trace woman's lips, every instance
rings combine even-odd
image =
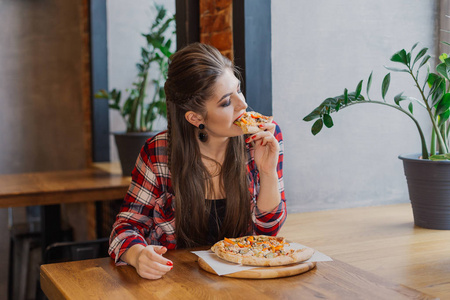
[[[238,121],[245,113],[246,112],[242,113],[243,114],[239,115],[237,119],[236,118],[234,122]]]

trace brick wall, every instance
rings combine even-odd
[[[227,56],[229,59],[233,60],[233,46],[232,23],[232,0],[199,0],[200,8],[200,42],[212,45],[219,49],[223,55]]]

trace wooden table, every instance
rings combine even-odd
[[[41,287],[50,299],[196,299],[213,298],[282,299],[286,298],[299,299],[323,298],[329,299],[431,299],[438,297],[445,299],[450,297],[450,256],[448,252],[450,244],[450,231],[428,230],[414,227],[409,204],[400,205],[350,209],[294,214],[290,214],[280,234],[291,240],[312,247],[333,257],[335,262],[317,262],[317,268],[300,275],[278,279],[238,279],[216,276],[200,269],[195,255],[186,250],[169,251],[165,256],[174,261],[174,269],[158,281],[141,279],[131,266],[116,267],[110,258],[46,265],[41,266]]]
[[[0,208],[41,205],[43,207],[42,212],[41,223],[43,235],[42,243],[44,252],[46,246],[54,242],[59,241],[60,225],[60,209],[59,204],[88,202],[91,205],[95,221],[95,201],[101,201],[121,199],[125,196],[132,177],[122,175],[119,163],[94,163],[90,168],[79,170],[56,171],[0,175]]]
[[[432,299],[435,297],[428,296],[412,289],[396,284],[342,262],[338,261],[317,263],[316,268],[306,273],[295,276],[275,279],[237,279],[217,276],[202,270],[197,263],[197,256],[186,250],[172,250],[165,255],[174,262],[174,269],[158,280],[148,280],[140,278],[133,267],[127,266],[116,267],[112,259],[107,258],[46,265],[41,266],[41,287],[49,299],[159,299],[163,300],[172,299],[244,299],[300,299],[322,298],[327,299]]]
[[[118,163],[94,163],[92,167],[81,170],[57,171],[28,173],[4,175],[0,175],[0,208],[68,203],[81,202],[90,202],[117,199],[123,198],[128,188],[131,178],[122,176]]]
[[[414,226],[411,204],[403,204],[312,212],[288,215],[288,218],[280,233],[290,239],[312,247],[332,257],[392,281],[443,299],[450,299],[450,230],[431,230]]]

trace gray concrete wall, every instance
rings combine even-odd
[[[85,167],[87,163],[82,98],[82,45],[81,4],[74,1],[0,1],[0,152],[0,174],[65,169],[79,169]]]
[[[419,134],[412,121],[402,114],[390,108],[366,104],[349,108],[332,115],[335,126],[331,129],[325,129],[315,137],[310,132],[312,122],[303,122],[303,118],[325,98],[342,94],[345,87],[353,91],[361,78],[366,82],[370,72],[374,71],[371,97],[381,101],[380,85],[387,71],[382,65],[394,66],[389,60],[392,54],[403,48],[410,49],[415,42],[421,42],[418,47],[429,47],[433,54],[437,40],[438,1],[406,0],[389,0],[367,1],[354,0],[338,1],[331,0],[315,1],[277,0],[272,2],[272,34],[273,108],[274,116],[282,128],[285,140],[285,184],[289,212],[297,212],[359,206],[387,204],[409,201],[402,163],[397,157],[401,153],[421,152]],[[391,99],[401,91],[419,97],[406,73],[391,73],[391,88],[387,97]],[[428,133],[430,127],[423,110],[415,106],[418,118],[425,121],[424,130]]]

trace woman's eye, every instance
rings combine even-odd
[[[224,107],[226,107],[230,105],[231,103],[231,98],[228,99],[228,100],[224,102],[221,106]]]

